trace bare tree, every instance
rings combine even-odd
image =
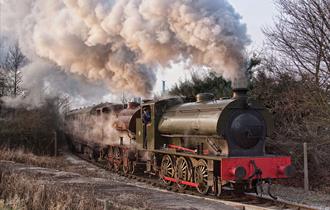
[[[23,53],[21,51],[18,43],[17,42],[14,46],[10,47],[5,60],[4,63],[3,68],[7,74],[8,83],[7,85],[10,90],[11,95],[15,96],[19,95],[21,91],[20,87],[21,81],[22,83],[20,68],[25,64],[26,64],[27,60]]]
[[[5,94],[5,78],[2,73],[2,69],[0,67],[0,97],[4,96]]]
[[[5,60],[3,58],[5,54],[4,50],[3,41],[0,36],[0,97],[4,96],[5,94],[6,96],[6,85],[5,87],[6,80],[6,76],[4,68],[4,62]]]
[[[6,90],[5,87],[6,89],[5,84],[5,78],[1,73],[2,70],[0,68],[0,97],[5,96],[5,92]]]
[[[299,75],[304,75],[308,74],[313,80],[316,86],[330,89],[330,0],[277,0],[277,4],[281,14],[280,15],[275,23],[274,27],[264,29],[264,32],[267,37],[269,49],[274,50],[277,57],[277,69],[281,69],[287,72],[292,72]]]

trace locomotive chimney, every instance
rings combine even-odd
[[[246,88],[236,88],[234,89],[233,90],[233,98],[247,97],[247,93],[248,89]]]

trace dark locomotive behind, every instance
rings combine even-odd
[[[185,103],[179,98],[172,98],[155,101],[148,101],[141,104],[131,103],[125,108],[121,105],[108,103],[86,109],[74,110],[68,113],[66,117],[67,130],[66,134],[74,151],[83,154],[96,161],[105,162],[109,168],[126,173],[134,173],[141,172],[160,177],[163,183],[169,185],[176,184],[180,190],[189,187],[196,188],[200,193],[205,194],[209,192],[220,195],[224,186],[235,188],[246,191],[253,190],[263,181],[271,183],[273,179],[287,178],[293,175],[294,169],[291,164],[291,158],[287,156],[275,156],[265,154],[265,145],[266,137],[272,134],[273,120],[266,108],[255,100],[246,96],[247,89],[236,89],[231,99],[215,99],[213,95],[208,93],[197,94],[196,102]],[[76,133],[77,129],[72,129],[73,124],[80,129],[85,129],[99,130],[102,135],[87,136]],[[90,124],[90,118],[103,123],[99,124]],[[111,132],[110,137],[103,132]],[[106,130],[111,126],[112,131]],[[106,135],[108,139],[104,139]]]

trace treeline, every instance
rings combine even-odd
[[[186,97],[191,101],[195,101],[195,97],[198,93],[209,92],[214,94],[216,98],[226,97],[230,97],[232,94],[231,82],[226,80],[212,72],[208,72],[203,75],[196,73],[192,73],[191,75],[191,79],[183,81],[181,81],[178,83],[174,85],[174,86],[169,92],[170,95]]]

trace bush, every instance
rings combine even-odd
[[[54,142],[55,132],[59,130],[61,123],[61,119],[57,103],[57,99],[48,99],[42,106],[31,109],[28,109],[24,107],[19,107],[13,108],[2,106],[0,110],[0,146],[10,148],[21,148],[28,151],[31,151],[36,154],[42,155],[44,154],[49,155],[54,153]]]
[[[302,173],[303,167],[303,155],[302,142],[308,142],[309,166],[313,186],[318,186],[319,178],[324,177],[330,172],[330,106],[329,93],[315,85],[308,77],[303,77],[298,79],[288,74],[282,73],[275,77],[268,76],[264,73],[259,73],[253,81],[253,88],[250,94],[258,100],[262,101],[270,110],[274,116],[275,126],[274,136],[267,141],[267,150],[273,153],[290,154],[299,172]]]

